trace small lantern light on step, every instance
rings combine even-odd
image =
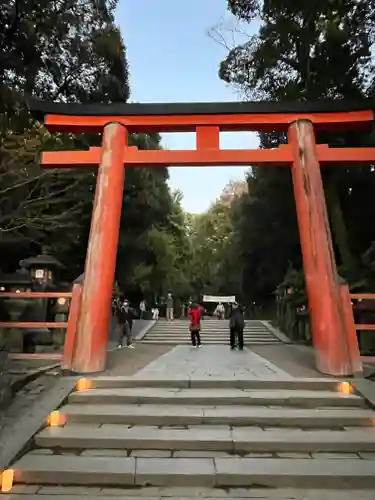
[[[57,410],[52,412],[51,412],[47,419],[48,425],[52,427],[61,426],[65,425],[67,420],[66,415]]]
[[[85,391],[90,389],[92,388],[92,384],[91,380],[83,378],[77,381],[76,387],[76,391],[79,392]]]
[[[0,475],[0,492],[3,493],[10,492],[13,486],[14,473],[14,469],[8,469],[3,471]]]
[[[338,386],[338,391],[344,394],[348,394],[348,395],[353,393],[353,387],[349,382],[345,381],[342,381]]]

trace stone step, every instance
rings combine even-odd
[[[179,334],[175,332],[162,332],[158,333],[152,332],[147,334],[147,338],[164,339],[176,339],[183,340],[190,339],[190,331],[186,331]],[[228,343],[229,341],[229,334],[227,333],[222,335],[214,334],[208,334],[205,332],[201,332],[201,338],[209,340],[221,340]],[[249,339],[260,340],[267,339],[275,341],[280,341],[276,337],[266,334],[256,335],[248,334],[244,334],[244,340]]]
[[[202,323],[209,325],[216,325],[220,326],[224,325],[228,325],[229,318],[223,319],[225,320],[220,320],[209,318],[206,315],[203,319],[201,319]],[[190,321],[186,318],[182,319],[174,319],[172,322],[168,321],[164,318],[159,318],[156,324],[164,324],[181,325],[186,324]],[[265,325],[266,320],[262,321],[263,320],[252,320],[244,319],[247,327],[251,326],[255,326],[267,328],[266,323]]]
[[[190,333],[187,329],[187,331],[179,333],[175,332],[152,332],[147,335],[157,338],[161,337],[164,338],[172,337],[181,339],[185,339]],[[214,332],[201,332],[201,336],[205,338],[212,339],[223,339],[228,340],[229,336],[228,332],[222,334],[218,334]],[[265,339],[269,338],[274,340],[276,337],[267,333],[244,333],[244,338]]]
[[[173,388],[180,389],[184,388],[205,389],[209,388],[214,389],[231,388],[257,390],[273,390],[282,389],[293,390],[324,391],[338,391],[341,383],[339,379],[323,378],[289,378],[257,379],[241,378],[241,374],[238,374],[236,378],[231,379],[214,376],[207,378],[175,378],[148,378],[137,376],[132,377],[120,376],[101,376],[93,378],[90,382],[91,388],[133,388],[137,387],[156,388]]]
[[[155,337],[151,335],[150,336],[146,336],[140,341],[143,343],[147,342],[152,343],[175,343],[189,345],[191,344],[190,334],[186,334],[182,337],[171,335],[170,336],[166,335]],[[244,345],[267,344],[278,344],[282,342],[275,338],[254,338],[250,337],[246,338],[244,337]],[[227,345],[229,348],[229,338],[223,338],[217,337],[207,338],[201,335],[201,340],[202,344],[207,345],[211,344],[213,345],[217,344],[222,345]]]
[[[121,388],[99,389],[92,389],[85,391],[72,393],[69,397],[69,402],[74,403],[105,404],[166,404],[189,405],[211,405],[215,406],[226,405],[257,405],[268,406],[279,405],[303,407],[341,406],[346,407],[365,407],[365,402],[361,397],[353,394],[336,393],[327,391],[273,390],[258,391],[234,389],[182,389],[142,388],[138,387],[130,389]]]
[[[67,425],[63,427],[48,427],[35,436],[35,443],[38,447],[51,448],[90,449],[119,449],[168,450],[172,451],[183,450],[199,450],[210,451],[215,450],[238,454],[251,453],[260,453],[297,452],[308,453],[325,452],[340,453],[375,452],[375,429],[343,431],[305,431],[297,429],[293,430],[266,430],[250,428],[210,427],[201,428],[193,427],[187,429],[159,428],[137,426],[132,428],[120,425],[104,425],[100,427],[74,426]]]
[[[138,342],[141,343],[153,344],[180,345],[191,345],[190,339],[186,339],[182,340],[170,338],[166,339],[155,339],[151,337],[147,337]],[[274,339],[266,340],[258,340],[244,339],[245,348],[250,345],[254,346],[257,345],[279,345],[280,341]],[[230,343],[226,340],[208,340],[202,339],[202,345],[206,346],[211,345],[227,345]]]
[[[136,500],[159,500],[163,499],[183,500],[196,498],[213,500],[218,499],[236,500],[240,499],[287,500],[337,500],[338,496],[342,500],[373,500],[374,496],[373,491],[367,490],[352,490],[348,491],[333,489],[329,490],[325,489],[318,490],[286,488],[274,488],[266,490],[262,488],[214,488],[192,487],[128,487],[121,488],[78,486],[70,486],[16,485],[12,493],[0,495],[2,500],[104,500],[114,497],[118,499]]]
[[[55,455],[51,456],[43,455],[27,454],[13,465],[15,482],[23,484],[56,484],[72,485],[149,486],[230,487],[307,488],[344,489],[353,488],[368,489],[375,488],[375,462],[371,460],[349,459],[301,459],[297,460],[289,459],[215,458],[145,458],[123,457],[90,457]]]
[[[68,404],[59,410],[68,417],[68,422],[78,423],[115,424],[146,426],[163,426],[174,425],[178,426],[199,425],[232,425],[233,427],[244,426],[315,428],[362,427],[373,427],[373,414],[372,410],[358,409],[317,409],[310,410],[295,408],[262,408],[247,406],[226,406],[211,408],[177,405],[114,405]]]
[[[148,335],[169,334],[182,335],[190,332],[187,324],[186,327],[182,329],[163,328],[157,329],[153,329],[148,332]],[[202,335],[208,335],[220,337],[229,336],[229,330],[227,329],[220,331],[216,329],[210,330],[203,328],[201,330]],[[267,330],[261,331],[253,331],[245,330],[243,335],[252,336],[271,336],[276,338],[277,337]]]
[[[179,333],[189,331],[189,324],[187,324],[179,327],[175,327],[170,325],[164,325],[160,327],[153,327],[151,331],[154,332],[165,332],[163,331],[177,332]],[[228,334],[229,330],[228,327],[220,329],[216,328],[208,328],[204,325],[201,325],[201,331],[204,332],[217,334],[222,335]],[[270,330],[266,329],[261,329],[245,328],[243,333],[254,334],[261,334],[274,335]]]
[[[178,323],[174,322],[173,323],[164,321],[160,321],[153,324],[153,329],[158,329],[167,328],[174,329],[172,328],[179,329],[188,328],[189,322],[187,321]],[[221,323],[217,323],[201,321],[202,328],[220,331],[227,331],[229,328],[229,320]],[[264,325],[248,325],[246,324],[244,329],[247,330],[272,331]]]
[[[177,323],[173,322],[173,323],[162,321],[154,324],[153,329],[170,328],[182,329],[183,328],[188,328],[189,323],[188,321]],[[229,320],[221,323],[217,323],[201,321],[202,328],[220,331],[227,331],[229,328]],[[270,331],[270,329],[263,325],[248,325],[246,324],[244,329],[249,330]]]

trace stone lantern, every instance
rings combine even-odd
[[[47,253],[46,249],[43,249],[41,254],[34,257],[30,257],[21,261],[19,265],[29,270],[34,283],[34,287],[39,289],[39,291],[45,291],[54,288],[53,285],[55,277],[55,271],[65,268],[57,259]]]
[[[47,249],[43,247],[42,253],[36,256],[27,258],[20,262],[21,266],[29,270],[33,283],[33,290],[39,292],[55,291],[55,272],[64,267],[57,259],[47,253]],[[56,300],[52,299],[36,299],[33,301],[35,305],[32,310],[33,321],[54,321],[55,317],[55,306]],[[48,328],[38,328],[37,331],[33,328],[36,344],[48,345],[53,343],[54,336]],[[60,339],[59,331],[57,337]]]
[[[1,291],[5,291],[13,293],[19,293],[27,291],[31,291],[32,285],[32,277],[27,269],[22,268],[11,274],[5,274],[0,276],[0,287]],[[21,298],[6,298],[3,303],[5,307],[3,313],[9,317],[4,317],[4,321],[18,322],[22,321],[29,302],[27,299]],[[27,334],[23,329],[17,328],[10,328],[7,333],[2,333],[3,341],[8,347],[22,351],[23,349]]]

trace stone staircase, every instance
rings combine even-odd
[[[177,345],[190,344],[189,325],[188,320],[175,320],[172,322],[168,322],[161,318],[144,337],[141,343],[164,344],[170,344]],[[253,321],[245,321],[244,338],[245,345],[252,345],[275,344],[282,342],[279,338],[266,322],[251,320]],[[201,339],[203,344],[229,344],[229,339],[228,320],[206,319],[202,321]]]
[[[75,494],[83,498],[102,499],[110,497],[185,498],[199,497],[218,498],[308,498],[319,489],[322,499],[333,498],[320,490],[341,489],[340,498],[372,498],[375,481],[375,416],[359,395],[343,393],[338,390],[338,382],[330,379],[229,380],[224,378],[200,379],[151,379],[136,377],[100,377],[89,381],[92,388],[71,393],[66,404],[59,409],[59,425],[46,427],[35,436],[32,449],[12,465],[16,485],[26,485],[36,496],[19,496],[25,499],[50,498],[65,500]]]

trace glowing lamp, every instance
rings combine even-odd
[[[3,471],[3,472],[0,476],[0,490],[3,494],[4,493],[11,491],[12,487],[13,487],[14,471],[13,469],[8,469]]]
[[[92,384],[91,380],[82,378],[77,381],[76,387],[76,391],[79,392],[85,391],[91,389],[92,385]]]
[[[65,425],[67,418],[66,420],[66,415],[57,410],[52,412],[51,412],[47,420],[49,426],[52,427],[61,426]]]
[[[338,391],[344,394],[352,394],[353,392],[353,388],[351,384],[349,382],[345,381],[343,382],[341,382],[338,386]]]

